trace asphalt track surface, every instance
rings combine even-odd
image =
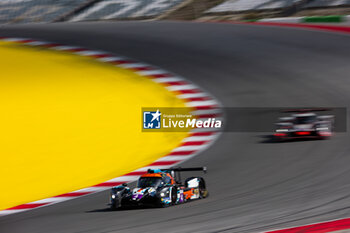
[[[264,133],[236,133],[223,134],[211,148],[183,165],[186,166],[208,165],[207,180],[210,196],[206,199],[163,209],[144,209],[117,211],[112,212],[107,209],[108,193],[104,192],[43,208],[0,218],[0,232],[7,233],[24,232],[29,233],[52,232],[56,233],[71,232],[208,232],[255,232],[345,217],[350,217],[350,149],[348,133],[340,133],[328,141],[306,141],[283,143],[264,143]],[[349,107],[350,91],[350,37],[345,35],[285,28],[242,25],[166,22],[124,22],[120,23],[87,23],[1,27],[0,36],[15,36],[28,37],[110,51],[159,66],[184,76],[210,92],[226,107],[269,107],[322,106]]]

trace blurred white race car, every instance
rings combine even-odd
[[[327,139],[333,135],[332,131],[334,120],[334,116],[330,115],[318,115],[314,112],[319,111],[327,111],[327,109],[301,109],[297,110],[288,110],[283,112],[289,112],[294,113],[288,117],[281,117],[276,125],[277,127],[274,133],[274,139],[279,141],[284,140],[302,138],[306,138]]]

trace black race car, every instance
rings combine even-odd
[[[171,205],[183,203],[192,200],[204,198],[208,196],[208,192],[206,188],[205,182],[202,177],[188,177],[183,184],[181,180],[180,172],[189,171],[202,171],[206,172],[206,167],[186,168],[177,167],[179,168],[163,169],[151,169],[139,178],[137,183],[137,187],[132,190],[125,184],[118,186],[112,188],[110,193],[111,209],[118,209],[123,207],[140,206],[148,206],[165,207]]]

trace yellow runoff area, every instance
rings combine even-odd
[[[57,195],[93,185],[124,174],[144,166],[165,155],[175,148],[188,133],[172,133],[166,132],[150,133],[141,131],[141,107],[185,107],[184,103],[162,86],[133,72],[73,54],[25,46],[9,42],[0,42],[0,154],[1,158],[0,169],[0,210],[48,197]]]

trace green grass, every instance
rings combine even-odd
[[[343,16],[341,15],[331,15],[329,16],[316,16],[306,17],[302,19],[302,22],[309,23],[317,23],[321,22],[332,23],[338,23],[343,21]]]

